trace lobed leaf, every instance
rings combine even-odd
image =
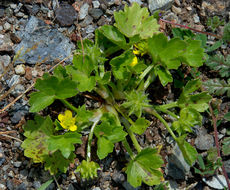
[[[125,6],[124,11],[115,12],[114,14],[115,22],[114,26],[115,25],[121,33],[123,33],[125,36],[130,38],[136,36],[134,35],[139,35],[142,39],[146,39],[153,36],[154,33],[158,33],[159,27],[157,23],[157,21],[153,16],[149,16],[149,12],[148,12],[147,8],[141,8],[137,2],[133,3],[131,7]]]
[[[134,125],[131,126],[130,129],[131,130],[135,133],[140,135],[144,133],[147,128],[149,127],[150,123],[149,121],[144,118],[139,118],[135,121]]]
[[[75,171],[76,172],[80,172],[81,177],[85,179],[94,179],[92,178],[97,177],[97,171],[101,169],[100,168],[99,165],[95,162],[91,161],[87,161],[83,160],[80,165],[79,165]]]
[[[143,182],[150,186],[160,184],[163,175],[162,174],[160,170],[160,168],[163,164],[163,160],[161,159],[160,155],[157,154],[157,150],[156,149],[146,148],[141,151],[134,159],[129,162],[126,171],[128,181],[133,187],[137,187],[141,185],[142,183]]]

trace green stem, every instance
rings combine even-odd
[[[177,102],[172,102],[167,104],[156,106],[155,105],[155,109],[161,109],[166,110],[171,108],[178,107],[178,102],[176,101]]]
[[[100,117],[99,116],[93,124],[90,131],[88,139],[87,148],[87,162],[90,162],[91,158],[91,145],[93,136],[94,130],[100,120],[101,116]]]
[[[76,113],[77,113],[77,108],[71,104],[66,100],[64,99],[60,99],[60,100],[66,107],[70,109]]]
[[[154,110],[150,108],[145,108],[144,110],[148,113],[153,115],[161,121],[165,126],[168,131],[171,135],[176,142],[177,140],[177,138],[173,131],[171,129],[167,122]]]
[[[160,107],[153,107],[158,111],[160,111],[165,113],[175,118],[175,119],[179,119],[179,117],[177,115],[170,111],[166,109],[164,109]]]
[[[141,153],[141,148],[134,134],[130,129],[128,125],[125,125],[125,127],[135,147],[139,154],[140,151]],[[134,122],[124,113],[122,111],[117,104],[115,104],[113,105],[116,110],[132,125],[134,125]]]
[[[140,85],[141,82],[145,77],[152,69],[152,68],[155,66],[151,65],[147,67],[144,71],[139,77],[139,81],[137,82],[137,86]]]
[[[122,141],[123,144],[125,148],[129,154],[132,160],[134,159],[134,155],[129,144],[128,143],[126,139]]]

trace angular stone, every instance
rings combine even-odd
[[[13,51],[12,46],[13,48],[13,44],[10,38],[10,35],[6,34],[4,35],[0,34],[0,52],[11,52]]]
[[[89,13],[93,18],[97,20],[98,19],[103,15],[103,11],[101,9],[97,9],[93,8],[89,11]]]
[[[22,63],[24,62],[28,64],[35,64],[41,62],[49,63],[58,62],[65,58],[70,56],[72,51],[75,47],[73,43],[66,37],[56,29],[51,28],[43,21],[33,16],[31,16],[27,24],[26,24],[25,28],[15,34],[22,40],[15,48],[16,55],[21,49],[21,55],[20,59],[16,60],[15,64]],[[24,55],[23,55],[26,50],[29,51]],[[67,62],[71,62],[71,59],[68,59]]]
[[[207,150],[213,147],[214,145],[214,139],[212,135],[207,134],[207,132],[205,128],[204,127],[200,127],[202,128],[199,128],[198,135],[196,139],[195,140],[195,144],[196,148],[198,148],[200,150]]]
[[[164,9],[165,10],[170,8],[173,2],[173,0],[148,0],[148,6],[151,13],[152,13],[156,10],[160,9]]]
[[[40,6],[36,4],[32,5],[29,5],[27,4],[25,5],[26,9],[30,15],[36,15],[40,10]]]
[[[2,18],[3,17],[5,12],[3,8],[0,7],[0,18]]]
[[[87,15],[88,13],[89,5],[86,3],[82,5],[79,12],[79,20],[83,20]]]
[[[55,10],[55,12],[56,18],[60,25],[63,26],[71,26],[77,18],[77,13],[75,9],[74,10],[73,6],[70,5],[66,3],[61,5],[60,6],[60,7]]]

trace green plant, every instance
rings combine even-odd
[[[158,77],[163,87],[174,80],[170,71],[178,68],[182,65],[195,68],[203,64],[204,51],[199,40],[173,38],[169,40],[164,34],[158,31],[159,26],[153,16],[150,16],[146,8],[142,8],[135,2],[131,7],[125,7],[124,11],[114,13],[115,22],[114,26],[105,25],[95,31],[95,44],[87,39],[78,44],[78,49],[73,58],[73,65],[59,66],[54,70],[53,76],[46,74],[36,81],[35,87],[37,91],[32,93],[29,100],[31,112],[38,112],[49,106],[56,100],[61,101],[65,107],[72,111],[65,111],[65,114],[59,114],[58,119],[52,121],[50,117],[35,116],[35,120],[28,121],[24,128],[26,140],[22,144],[26,156],[31,158],[36,163],[44,163],[45,169],[54,174],[59,171],[66,172],[69,164],[75,160],[74,145],[81,144],[81,133],[88,129],[89,133],[86,157],[75,171],[80,172],[81,176],[86,179],[96,177],[99,166],[96,162],[92,161],[91,150],[92,138],[97,137],[97,155],[99,159],[103,159],[113,151],[115,143],[122,142],[130,157],[125,168],[128,181],[134,187],[140,186],[143,182],[150,186],[160,184],[163,177],[161,169],[163,161],[157,149],[148,147],[141,148],[136,138],[136,134],[142,135],[149,126],[149,122],[145,117],[146,113],[152,115],[161,121],[179,146],[188,164],[193,166],[198,154],[195,148],[185,140],[192,126],[201,124],[202,117],[200,113],[206,110],[211,97],[207,92],[198,92],[201,87],[201,81],[197,79],[189,81],[184,87],[178,100],[167,104],[159,105],[154,105],[146,92],[150,84]],[[71,98],[76,96],[77,94],[99,100],[102,105],[96,109],[87,109],[85,105],[77,107],[71,103]],[[172,128],[159,113],[165,113],[172,116]],[[132,146],[127,140],[127,136],[131,138]],[[99,98],[94,98],[96,93]]]
[[[218,27],[225,24],[225,21],[223,20],[219,20],[221,19],[217,16],[212,17],[214,18],[209,17],[207,22],[207,26],[214,32]]]
[[[204,161],[203,157],[199,154],[197,160],[199,167],[199,169],[195,167],[194,166],[195,172],[195,173],[199,174],[203,176],[212,175],[216,172],[216,170],[222,166],[222,162],[220,156],[219,158],[217,152],[216,148],[212,148],[208,150],[208,154]]]
[[[230,42],[230,23],[227,23],[224,28],[223,36],[223,40],[228,41],[226,42]]]

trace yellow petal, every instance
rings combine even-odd
[[[65,113],[65,117],[68,118],[72,118],[72,112],[70,110],[66,110]]]
[[[141,53],[137,50],[133,50],[133,52],[135,55],[139,55]]]
[[[75,125],[73,125],[69,127],[69,130],[72,131],[76,131],[77,130],[77,126]]]
[[[63,114],[59,114],[58,117],[58,119],[61,123],[64,119],[64,115]]]
[[[138,62],[136,55],[133,59],[132,64],[131,62],[130,66],[134,67]]]
[[[60,123],[61,125],[64,129],[68,129],[68,127],[62,123]]]

